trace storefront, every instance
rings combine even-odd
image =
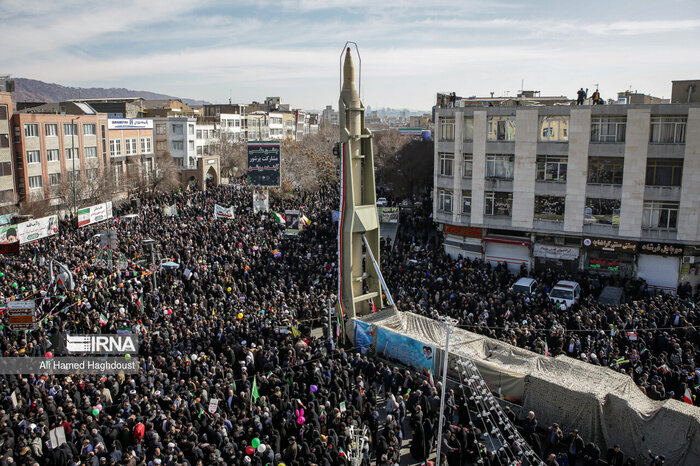
[[[444,243],[444,251],[453,258],[457,258],[459,255],[473,259],[483,259],[483,254],[482,243],[483,229],[478,227],[462,226],[444,224],[444,231],[445,236]]]
[[[585,250],[584,265],[583,263],[584,270],[595,272],[620,275],[626,277],[635,277],[635,264],[637,248],[637,243],[624,240],[617,240],[593,238],[584,238],[583,243]]]
[[[485,255],[485,261],[489,262],[494,266],[505,262],[512,273],[518,274],[522,265],[525,265],[528,270],[530,269],[530,241],[524,239],[509,237],[489,235],[484,237],[483,240]]]
[[[658,243],[640,243],[639,247],[638,270],[638,277],[645,280],[650,288],[676,294],[678,284],[681,259],[683,255],[683,246],[670,244]]]
[[[573,273],[577,271],[579,266],[579,248],[570,246],[561,246],[535,243],[533,249],[533,255],[535,258],[535,266],[537,269],[544,268],[548,268],[566,271],[566,272]]]

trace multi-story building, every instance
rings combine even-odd
[[[337,111],[335,111],[331,105],[327,105],[322,112],[322,118],[321,123],[324,125],[338,125],[338,121],[339,116]]]
[[[437,107],[433,212],[444,233],[444,250],[450,254],[476,257],[495,263],[505,263],[515,272],[522,266],[594,271],[646,279],[650,287],[674,292],[680,282],[689,282],[695,287],[700,281],[700,104],[662,104],[574,106],[567,105],[467,106],[450,103],[447,108]]]
[[[197,165],[197,157],[195,145],[195,141],[196,137],[195,128],[197,120],[191,117],[162,117],[160,118],[154,118],[154,132],[155,150],[156,156],[160,157],[169,154],[173,159],[178,167],[185,169],[194,169]]]
[[[307,133],[306,129],[307,125],[306,114],[303,110],[294,110],[295,118],[295,140],[300,142],[303,138],[303,135]]]
[[[296,113],[292,111],[287,111],[282,113],[283,119],[283,131],[285,139],[294,140],[296,137]]]
[[[247,114],[247,141],[260,141],[269,139],[269,126],[267,113],[262,111],[258,111]]]
[[[243,129],[243,122],[244,118],[239,114],[230,114],[224,113],[219,115],[221,136],[228,135],[233,142],[240,142],[246,140],[246,135]]]
[[[46,202],[53,206],[60,206],[66,202],[74,187],[76,194],[76,204],[81,200],[89,198],[103,187],[100,182],[108,168],[109,162],[107,155],[107,115],[94,112],[87,104],[76,103],[80,108],[80,114],[24,113],[17,113],[13,115],[15,167],[19,201],[23,203]]]
[[[269,139],[274,140],[281,140],[285,138],[283,123],[283,114],[278,112],[269,112],[268,115]]]
[[[0,208],[12,206],[18,201],[16,191],[14,173],[12,160],[13,144],[12,130],[13,100],[11,94],[7,92],[0,92]]]
[[[140,184],[146,185],[151,178],[155,165],[155,160],[153,136],[153,119],[108,119],[108,132],[109,150],[112,179],[116,190],[132,189]]]
[[[219,126],[215,123],[206,123],[198,122],[195,126],[195,148],[197,157],[199,158],[203,155],[214,155],[216,147],[219,141]]]

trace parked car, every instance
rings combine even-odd
[[[510,289],[516,293],[529,294],[534,294],[538,284],[536,280],[528,277],[524,277],[519,279],[512,285]]]
[[[602,291],[598,298],[598,301],[603,304],[614,306],[619,305],[625,302],[625,294],[623,289],[619,287],[610,286],[606,286]]]
[[[570,308],[573,304],[579,300],[581,292],[580,286],[577,282],[562,280],[555,285],[550,292],[549,296],[549,300],[557,303],[564,304],[566,309]]]
[[[386,198],[382,197],[381,197],[377,199],[377,201],[376,205],[379,207],[384,207],[388,206],[388,202]]]

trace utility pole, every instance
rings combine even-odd
[[[446,388],[446,379],[449,356],[449,344],[450,336],[453,330],[453,326],[457,323],[456,319],[444,316],[440,319],[440,323],[446,333],[446,337],[445,350],[443,354],[443,364],[442,383],[440,405],[437,451],[436,458],[436,466],[440,466],[441,460],[441,455],[442,433],[444,421],[445,398]]]

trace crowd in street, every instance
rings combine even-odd
[[[60,375],[25,374],[0,376],[0,466],[11,464],[88,465],[346,465],[355,451],[352,439],[364,436],[363,464],[394,465],[408,442],[414,461],[425,461],[439,441],[450,466],[475,463],[504,464],[500,452],[488,452],[482,437],[488,426],[470,423],[469,406],[461,393],[448,394],[449,424],[442,439],[437,438],[440,384],[432,384],[420,374],[357,354],[337,341],[334,334],[313,338],[311,331],[334,304],[337,287],[337,225],[330,218],[338,203],[337,187],[271,200],[271,210],[300,209],[312,222],[296,236],[289,236],[271,214],[253,212],[251,189],[238,184],[199,191],[144,196],[137,216],[128,216],[131,206],[116,207],[113,221],[78,229],[64,221],[58,235],[23,245],[20,256],[2,256],[0,291],[5,298],[35,299],[40,306],[40,327],[27,333],[11,330],[3,313],[0,335],[2,356],[48,356],[55,335],[130,332],[139,334],[138,374]],[[619,308],[599,307],[593,299],[605,282],[597,277],[576,277],[585,289],[582,302],[563,314],[543,298],[545,289],[563,276],[546,271],[537,275],[544,289],[529,298],[507,291],[513,278],[504,267],[445,256],[430,218],[431,202],[425,202],[404,218],[395,242],[383,242],[383,272],[400,309],[434,317],[443,313],[459,318],[463,326],[538,352],[563,353],[630,374],[651,398],[681,397],[685,386],[695,390],[698,341],[694,300],[663,295],[647,296],[641,284],[629,290],[634,302]],[[595,445],[553,425],[541,438],[535,414],[516,421],[533,447],[553,465],[568,461],[572,455],[589,465],[602,455]],[[106,269],[96,233],[108,226],[118,231],[118,270]],[[76,288],[70,292],[49,281],[48,266],[51,258],[66,264],[74,273]],[[160,258],[178,265],[150,274],[150,257],[141,244],[153,238]],[[236,207],[233,220],[213,218],[214,204]],[[62,426],[67,442],[47,446],[50,430]],[[616,466],[629,458],[613,450],[607,460]],[[213,413],[211,400],[219,400]]]

